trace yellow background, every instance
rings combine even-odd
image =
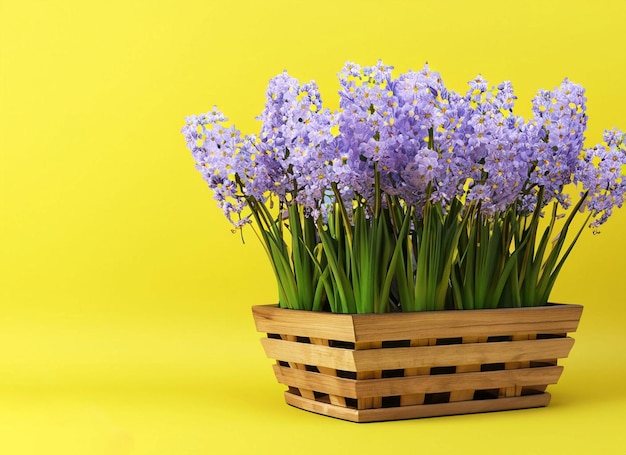
[[[553,88],[566,76],[587,87],[589,123],[587,146],[597,143],[605,126],[626,129],[626,46],[624,1],[329,1],[99,1],[0,0],[0,454],[284,454],[395,453],[626,454],[626,303],[625,254],[626,209],[617,212],[597,237],[586,231],[553,292],[553,301],[584,304],[585,310],[575,345],[559,385],[550,387],[553,403],[545,409],[360,425],[318,416],[286,406],[253,328],[250,305],[276,301],[273,277],[255,237],[249,232],[244,246],[218,211],[179,134],[185,115],[204,112],[216,104],[245,132],[256,132],[268,79],[285,69],[302,80],[317,79],[327,106],[338,106],[336,74],[346,60],[373,65],[379,57],[400,71],[420,68],[427,60],[451,88],[464,92],[466,82],[480,72],[492,83],[511,79],[518,95],[518,113],[530,114],[530,100],[538,88]]]

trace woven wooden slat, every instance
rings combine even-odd
[[[499,310],[449,311],[424,313],[377,315],[337,315],[278,309],[274,306],[253,307],[257,328],[269,335],[261,340],[267,356],[278,361],[274,368],[277,380],[289,387],[284,397],[288,404],[325,415],[358,422],[403,419],[546,406],[551,397],[545,390],[548,385],[557,383],[563,368],[557,365],[557,359],[567,357],[575,341],[566,334],[577,329],[582,307],[575,305],[555,305],[546,307]]]
[[[530,361],[547,357],[562,358],[567,357],[574,343],[572,338],[529,340],[513,342],[466,344],[440,346],[408,347],[381,349],[351,350],[268,338],[260,340],[268,357],[288,362],[320,366],[349,371],[366,371],[389,370],[404,368],[439,367],[448,366],[494,363],[512,361]]]
[[[570,333],[576,331],[583,307],[579,305],[554,305],[538,307],[486,310],[456,311],[437,311],[394,314],[366,314],[348,315],[281,309],[274,305],[253,306],[253,314],[258,332],[275,333],[353,342],[371,342],[412,339],[479,336],[487,334],[491,336],[514,335],[521,333]]]

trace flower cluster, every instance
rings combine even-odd
[[[264,111],[258,119],[262,121],[261,133],[256,146],[258,153],[254,168],[267,173],[263,178],[264,185],[259,185],[250,193],[260,197],[267,191],[271,191],[282,200],[292,200],[316,210],[327,185],[328,169],[332,161],[332,144],[334,138],[331,131],[335,124],[334,115],[324,107],[316,83],[302,84],[285,72],[271,80],[267,90],[267,101]]]
[[[240,227],[248,222],[248,217],[242,217],[241,213],[247,205],[238,188],[237,176],[246,173],[246,168],[250,160],[250,140],[244,142],[241,137],[241,133],[233,127],[227,127],[222,124],[228,119],[214,107],[212,111],[205,114],[190,116],[186,118],[186,124],[182,130],[186,140],[187,146],[191,151],[197,168],[209,186],[214,192],[214,196],[219,206],[227,217],[236,227]]]
[[[621,207],[625,199],[626,187],[625,177],[626,163],[626,135],[616,129],[604,131],[604,144],[599,144],[584,151],[582,159],[577,161],[577,170],[576,174],[578,181],[589,193],[586,202],[587,207],[595,218],[591,225],[594,229],[605,222],[612,213],[614,207]]]
[[[492,88],[480,75],[470,81],[467,93],[462,95],[446,88],[439,73],[431,71],[427,65],[418,72],[410,71],[393,79],[391,67],[380,62],[371,68],[348,62],[340,73],[340,111],[331,112],[323,107],[319,91],[315,83],[302,84],[285,72],[270,80],[265,108],[259,119],[263,122],[259,136],[244,137],[233,127],[224,127],[225,117],[217,110],[198,116],[189,117],[183,131],[199,168],[228,217],[241,212],[247,195],[262,199],[271,193],[284,202],[296,201],[309,209],[314,216],[325,214],[333,198],[330,188],[335,184],[344,197],[372,201],[375,173],[380,172],[382,191],[419,208],[426,200],[448,202],[455,198],[479,202],[482,211],[490,215],[504,210],[513,203],[528,214],[533,210],[538,189],[543,187],[544,205],[555,199],[565,207],[569,206],[568,193],[562,189],[573,181],[581,182],[592,194],[587,205],[598,216],[593,225],[604,223],[614,205],[620,206],[623,194],[621,176],[624,152],[620,133],[613,132],[605,145],[583,150],[586,115],[584,88],[566,79],[552,91],[540,90],[533,100],[533,117],[527,121],[513,113],[515,96],[509,81]],[[234,174],[239,176],[241,188],[237,188]]]
[[[533,149],[532,157],[535,167],[532,171],[532,182],[545,189],[545,197],[550,198],[554,197],[566,207],[568,203],[567,196],[563,191],[563,187],[572,182],[572,176],[576,171],[580,153],[582,149],[586,124],[584,88],[565,79],[561,85],[553,91],[540,90],[533,102],[533,118],[529,141]]]
[[[570,249],[563,246],[576,211],[585,211],[594,231],[623,203],[626,193],[626,135],[616,129],[605,132],[604,143],[585,149],[583,143],[587,123],[585,89],[567,79],[552,90],[540,90],[532,101],[532,117],[526,119],[514,113],[516,97],[509,81],[493,86],[480,75],[471,80],[465,94],[446,88],[441,76],[428,66],[393,77],[393,68],[380,61],[371,67],[348,62],[339,73],[340,105],[336,112],[325,108],[316,82],[302,83],[285,72],[270,80],[258,135],[243,135],[217,110],[187,118],[182,131],[198,168],[227,218],[238,228],[254,221],[278,278],[281,304],[293,308],[322,308],[326,303],[335,311],[386,311],[394,298],[401,310],[440,309],[453,302],[455,308],[544,304]],[[568,185],[577,185],[582,195],[566,219],[558,212],[571,206]],[[550,204],[552,219],[544,235],[538,234],[539,220]],[[562,231],[556,234],[555,220],[562,218]]]

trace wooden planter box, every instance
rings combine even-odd
[[[281,309],[276,306],[253,306],[253,313],[257,330],[268,334],[261,341],[268,357],[277,360],[274,370],[277,380],[288,387],[284,397],[290,405],[320,414],[357,422],[369,422],[528,408],[546,406],[550,400],[550,394],[544,391],[548,384],[556,384],[564,367],[557,365],[557,359],[567,357],[575,341],[566,334],[576,331],[582,312],[581,305],[551,305],[543,307],[485,310],[443,311],[396,314],[345,315]]]

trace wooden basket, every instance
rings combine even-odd
[[[289,387],[284,396],[288,404],[320,414],[357,422],[369,422],[528,408],[546,406],[551,399],[546,387],[557,382],[564,367],[557,365],[557,359],[567,357],[575,341],[566,334],[576,331],[582,312],[581,305],[551,305],[542,307],[483,310],[420,312],[415,313],[346,315],[282,309],[265,305],[252,307],[257,330],[268,334],[261,341],[268,357],[277,360],[274,370],[277,380]]]

